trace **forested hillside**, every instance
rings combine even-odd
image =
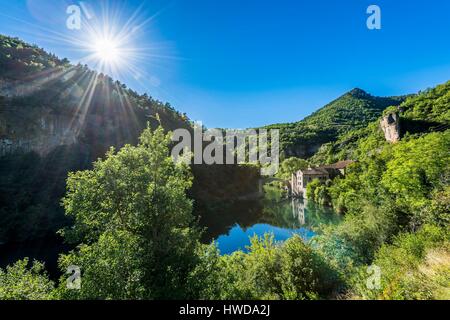
[[[308,192],[317,202],[330,203],[346,216],[341,224],[327,226],[308,243],[296,235],[280,245],[269,234],[262,238],[253,238],[247,252],[237,251],[229,255],[220,255],[214,244],[201,246],[190,203],[185,194],[192,181],[188,168],[180,164],[175,166],[169,156],[169,137],[165,136],[162,129],[145,131],[137,148],[129,146],[116,153],[110,152],[105,160],[97,162],[92,170],[73,173],[68,180],[68,190],[63,202],[66,214],[75,220],[74,227],[63,231],[65,239],[83,244],[74,251],[61,255],[60,266],[63,271],[70,265],[80,266],[84,272],[81,290],[67,290],[65,277],[55,284],[49,280],[41,264],[23,260],[0,272],[0,298],[9,299],[273,299],[450,299],[450,242],[449,221],[450,131],[442,127],[404,134],[398,143],[388,143],[379,128],[379,118],[361,135],[359,130],[353,149],[356,161],[345,176],[323,184],[318,181],[310,184]],[[414,101],[422,102],[431,90],[419,95]],[[448,90],[435,97],[435,102],[448,94]],[[417,105],[408,100],[408,104],[414,109]],[[446,91],[444,85],[436,92]],[[427,104],[434,107],[433,100]]]
[[[449,128],[450,120],[449,108],[450,104],[450,81],[426,90],[418,94],[407,97],[405,101],[397,106],[391,106],[382,113],[387,114],[393,112],[399,114],[400,132],[402,136],[440,131],[444,131]],[[332,163],[341,160],[357,158],[357,146],[361,139],[370,136],[378,136],[381,140],[382,134],[378,121],[370,123],[367,127],[353,129],[339,136],[337,140],[323,145],[315,155],[310,159],[312,163],[320,164],[327,163]]]
[[[327,184],[316,181],[308,186],[308,192],[316,202],[332,205],[336,210],[346,213],[345,221],[337,228],[329,228],[316,240],[324,254],[338,268],[350,288],[351,296],[375,299],[450,299],[449,281],[450,205],[449,191],[450,165],[450,148],[449,113],[450,81],[409,98],[397,108],[389,108],[385,113],[398,112],[400,116],[401,140],[396,143],[386,142],[378,120],[362,130],[350,132],[340,140],[326,146],[312,158],[314,162],[333,161],[340,158],[351,157],[357,161],[349,170],[346,176]],[[374,290],[369,290],[364,284],[365,268],[372,263],[382,271],[381,284]],[[360,266],[358,276],[349,278],[344,274],[356,264]]]
[[[406,97],[376,97],[371,95],[360,89],[354,89],[340,97],[299,122],[286,124],[276,124],[266,127],[280,129],[281,150],[283,151],[286,158],[293,156],[297,157],[306,158],[310,157],[316,153],[322,144],[334,141],[345,134],[356,129],[364,128],[371,122],[378,118],[387,107],[399,105]]]
[[[71,265],[82,269],[82,285],[76,290],[67,286],[67,277],[50,280],[44,264],[24,259],[0,269],[0,299],[296,299],[450,299],[450,137],[449,120],[450,82],[409,97],[376,98],[356,88],[299,123],[269,126],[282,129],[282,146],[286,156],[314,157],[307,159],[291,158],[282,163],[282,174],[288,177],[290,170],[303,168],[312,163],[321,164],[343,159],[355,160],[344,175],[328,181],[315,180],[307,186],[311,201],[332,207],[344,216],[341,224],[322,226],[310,241],[295,235],[282,243],[276,242],[271,234],[252,239],[247,251],[238,250],[229,255],[221,255],[215,243],[201,244],[202,231],[194,212],[195,204],[189,193],[195,193],[214,200],[246,191],[259,178],[256,166],[247,170],[230,167],[194,169],[182,163],[175,163],[170,155],[171,137],[167,131],[177,126],[189,126],[189,120],[169,106],[127,89],[107,76],[95,73],[84,66],[75,66],[15,39],[2,37],[0,139],[3,152],[0,161],[0,242],[33,239],[58,232],[74,249],[59,255],[59,271],[64,275]],[[380,126],[380,120],[391,113],[398,114],[400,140],[388,141]],[[195,202],[205,209],[212,203]],[[368,285],[374,274],[380,277]]]
[[[148,122],[153,129],[160,125],[167,131],[182,128],[191,129],[191,124],[186,115],[177,111],[167,103],[159,102],[146,94],[140,95],[106,75],[100,74],[83,65],[70,65],[66,59],[60,59],[40,48],[26,43],[18,39],[0,35],[0,234],[0,243],[22,242],[55,235],[56,231],[72,222],[65,215],[59,200],[64,196],[67,173],[91,168],[93,161],[104,157],[111,146],[119,149],[128,143],[136,145]],[[224,206],[223,201],[256,191],[258,184],[258,171],[253,167],[221,166],[194,166],[193,171],[196,179],[188,195],[196,199],[196,212],[203,217],[209,206]],[[237,180],[247,180],[236,189]],[[219,187],[213,188],[211,178]]]
[[[65,182],[68,172],[92,167],[92,162],[101,156],[112,146],[119,148],[128,143],[137,144],[139,135],[149,122],[154,128],[160,124],[167,130],[183,127],[189,128],[190,124],[186,116],[176,111],[168,104],[155,100],[146,94],[140,95],[122,84],[105,75],[97,73],[82,65],[70,65],[66,59],[60,59],[35,46],[29,45],[18,39],[0,35],[0,227],[0,243],[8,241],[22,241],[52,235],[66,223],[60,202],[65,190]]]
[[[27,44],[16,38],[0,36],[0,156],[0,173],[3,178],[0,184],[1,223],[0,242],[11,241],[22,241],[52,234],[67,222],[63,216],[59,201],[64,192],[66,174],[71,171],[90,168],[93,160],[103,156],[110,146],[120,147],[127,143],[136,144],[140,134],[148,121],[154,128],[160,123],[167,130],[183,127],[190,128],[187,116],[176,111],[168,104],[157,101],[146,94],[140,95],[106,75],[99,74],[82,65],[72,65],[65,59],[61,59],[36,46]],[[286,154],[310,156],[325,142],[333,141],[351,128],[361,127],[378,116],[387,106],[398,104],[403,98],[379,98],[371,96],[361,90],[355,89],[299,123],[274,126],[281,128],[281,144]],[[204,168],[193,168],[197,178],[191,194],[198,199],[214,189],[201,187],[208,184],[202,176],[212,175]],[[219,184],[237,193],[238,189],[232,186],[228,174],[219,174]],[[197,201],[197,207],[204,207],[205,201]],[[252,177],[251,170],[242,177]],[[231,193],[219,191],[219,196]],[[227,167],[224,172],[233,170]]]

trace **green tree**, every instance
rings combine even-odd
[[[309,165],[308,161],[305,160],[300,158],[292,157],[282,161],[278,175],[281,178],[286,179],[290,179],[292,174],[300,170],[307,168]]]
[[[48,277],[44,269],[44,265],[40,262],[34,261],[28,269],[29,261],[27,257],[25,259],[17,261],[14,265],[8,266],[5,271],[0,268],[0,300],[49,300],[53,298],[54,284]]]
[[[395,196],[396,201],[398,205],[405,207],[412,212],[418,212],[425,206],[430,204],[431,195],[433,190],[441,188],[445,182],[443,178],[449,175],[450,169],[450,156],[448,150],[450,150],[450,131],[442,133],[431,133],[417,139],[412,139],[403,142],[392,148],[392,158],[387,164],[387,169],[383,176],[381,181],[384,187]]]
[[[434,192],[430,205],[425,208],[421,215],[426,223],[435,224],[444,227],[450,226],[450,186],[446,186],[444,190]]]
[[[111,148],[105,159],[96,161],[93,169],[70,174],[67,183],[67,194],[63,201],[66,214],[74,219],[73,228],[62,231],[67,240],[83,243],[77,250],[60,258],[60,263],[63,271],[70,265],[78,265],[82,270],[82,289],[78,291],[62,292],[72,298],[117,299],[141,299],[186,298],[186,280],[197,262],[198,231],[193,228],[192,204],[186,195],[186,191],[191,185],[191,175],[184,164],[175,164],[169,154],[170,134],[165,135],[161,127],[153,132],[149,127],[143,132],[138,147],[127,145],[117,153]]]
[[[307,186],[307,195],[309,199],[321,205],[329,205],[331,201],[327,186],[322,182],[318,179],[314,179],[314,180],[310,182]]]
[[[324,298],[335,288],[338,280],[334,271],[326,265],[321,256],[297,235],[282,244],[275,243],[272,236],[266,234],[263,238],[253,237],[247,253],[238,251],[230,255],[222,256],[216,261],[207,281],[209,288],[217,288],[208,292],[214,295],[204,297],[210,299],[277,299],[296,300]]]

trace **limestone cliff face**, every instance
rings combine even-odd
[[[305,143],[301,144],[297,144],[293,146],[288,146],[284,148],[284,153],[286,157],[308,158],[315,154],[320,148],[322,144],[323,143]]]
[[[53,81],[61,76],[61,72],[53,71],[52,73],[41,75],[38,80],[34,79],[30,79],[27,81],[8,81],[0,78],[0,156],[20,152],[28,152],[33,151],[41,155],[45,155],[55,148],[62,145],[70,145],[76,143],[80,125],[80,117],[72,112],[57,113],[52,108],[42,104],[32,105],[17,104],[15,99],[25,98],[31,96],[35,93],[40,91]]]
[[[26,96],[32,94],[45,88],[46,84],[50,83],[56,80],[65,80],[66,75],[62,69],[56,69],[49,72],[37,75],[29,79],[25,80],[16,80],[14,81],[2,79],[0,77],[0,96],[7,97],[17,97]]]
[[[18,152],[34,151],[43,157],[57,147],[78,144],[86,146],[94,160],[104,155],[110,147],[120,148],[125,144],[136,144],[141,133],[148,123],[154,128],[160,124],[167,130],[174,130],[178,128],[190,128],[189,123],[171,108],[157,101],[128,90],[108,77],[94,73],[83,67],[79,67],[64,73],[57,71],[52,74],[23,81],[8,81],[0,79],[0,156]]]
[[[65,78],[74,79],[74,75],[58,73],[41,77],[37,80],[23,81],[10,81],[0,80],[0,157],[19,152],[27,152],[34,151],[43,157],[59,146],[69,146],[78,143],[88,145],[94,159],[102,155],[111,146],[120,147],[126,143],[136,143],[140,133],[145,127],[148,119],[145,110],[136,107],[126,100],[126,95],[118,96],[118,89],[107,80],[103,79],[98,80],[98,84],[89,88],[79,80],[75,79],[69,83]]]
[[[118,148],[127,143],[135,144],[146,123],[146,118],[144,114],[140,114],[126,117],[122,112],[102,114],[98,111],[84,111],[70,108],[62,111],[47,106],[33,107],[28,107],[10,105],[0,107],[0,156],[17,153],[35,152],[44,157],[57,147],[78,144],[88,145],[94,159],[103,155],[111,145]]]
[[[47,154],[53,149],[62,145],[69,145],[77,143],[80,125],[80,120],[78,116],[65,115],[52,113],[51,111],[42,108],[39,113],[33,112],[25,112],[19,108],[13,106],[9,106],[0,110],[0,156],[18,152],[28,152],[33,151],[43,156]]]
[[[400,139],[400,126],[399,115],[396,113],[390,113],[382,118],[380,122],[380,126],[383,132],[384,132],[385,138],[388,142],[395,143],[399,141]]]

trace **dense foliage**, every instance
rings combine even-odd
[[[10,155],[0,158],[0,212],[0,242],[22,242],[54,235],[57,230],[70,223],[70,219],[64,216],[64,211],[59,202],[65,192],[65,179],[68,172],[86,168],[92,165],[85,159],[89,158],[86,151],[79,147],[61,147],[52,151],[49,155],[42,157],[35,153],[31,153],[20,155]]]
[[[340,137],[356,129],[363,129],[371,122],[377,119],[387,107],[399,105],[406,97],[374,97],[360,89],[354,89],[325,106],[299,122],[286,124],[277,124],[269,126],[266,128],[280,129],[280,137],[281,149],[286,157],[294,156],[303,158],[313,156],[323,144],[333,142]]]
[[[96,162],[93,170],[79,172],[71,175],[68,181],[68,193],[64,200],[66,212],[75,219],[75,228],[64,231],[65,237],[82,243],[77,250],[60,258],[61,271],[66,270],[69,265],[79,265],[83,271],[82,290],[67,290],[64,276],[58,288],[54,289],[40,269],[27,269],[23,263],[15,271],[11,268],[2,273],[4,278],[19,277],[43,287],[41,296],[31,298],[109,299],[182,298],[219,299],[306,299],[329,298],[338,293],[351,298],[418,299],[448,297],[448,213],[448,181],[442,178],[448,175],[448,154],[449,132],[438,132],[409,137],[394,145],[386,143],[373,136],[361,139],[358,144],[359,159],[344,178],[339,178],[329,185],[322,186],[317,182],[315,188],[324,187],[334,203],[347,212],[343,223],[337,226],[329,226],[308,245],[300,237],[294,237],[282,244],[274,243],[270,236],[260,239],[254,238],[247,252],[238,251],[230,255],[220,256],[215,247],[200,245],[191,210],[191,203],[185,195],[191,181],[185,168],[176,166],[168,155],[169,140],[161,128],[154,132],[149,129],[145,131],[138,147],[127,146],[117,153],[111,151],[105,160]],[[366,270],[371,264],[381,269],[380,286],[369,289],[367,285],[368,274]],[[9,281],[3,290],[13,297],[16,291]],[[421,161],[415,161],[420,153]]]
[[[294,157],[290,157],[290,158],[285,159],[281,162],[279,170],[277,174],[278,177],[282,179],[289,180],[291,179],[292,174],[296,173],[299,170],[308,168],[309,164],[306,160],[299,158]]]
[[[71,174],[68,179],[68,192],[63,201],[66,213],[75,219],[74,227],[64,231],[64,237],[82,244],[77,251],[61,257],[61,265],[63,270],[72,264],[82,267],[84,284],[81,291],[68,295],[75,298],[134,299],[179,298],[186,296],[185,281],[196,259],[195,249],[198,244],[198,233],[191,226],[193,221],[191,201],[186,197],[186,190],[191,186],[191,179],[186,167],[175,165],[169,154],[170,135],[165,135],[161,127],[153,132],[149,128],[142,134],[139,145],[135,147],[127,145],[116,153],[112,149],[107,155],[106,159],[97,161],[92,170]]]
[[[210,255],[208,267],[202,264],[196,274],[203,274],[204,278],[200,283],[202,284],[200,294],[203,298],[212,299],[282,299],[293,300],[314,299],[327,297],[337,285],[338,281],[337,274],[327,266],[322,257],[303,241],[299,236],[295,236],[281,245],[274,242],[272,237],[268,235],[260,239],[256,237],[251,239],[251,244],[248,248],[248,254],[240,251],[224,256]]]
[[[377,253],[373,264],[380,268],[382,275],[379,287],[369,291],[365,284],[363,272],[358,275],[355,287],[355,292],[359,297],[367,299],[387,299],[402,300],[431,299],[450,300],[450,290],[449,286],[450,280],[450,234],[447,230],[430,225],[426,225],[416,233],[403,233],[396,237],[393,244],[384,244]]]
[[[67,289],[67,276],[62,277],[58,286],[54,287],[42,271],[42,265],[38,264],[27,270],[27,262],[21,262],[3,272],[5,297],[19,297],[20,291],[10,279],[18,278],[19,284],[29,281],[36,281],[38,288],[35,295],[24,293],[22,298],[39,299],[151,299],[172,298],[295,299],[311,299],[327,296],[337,283],[337,276],[317,253],[299,237],[292,238],[283,245],[276,244],[269,236],[264,239],[253,239],[248,253],[237,252],[230,256],[220,256],[214,245],[204,246],[198,241],[200,233],[191,214],[192,204],[185,194],[191,183],[191,177],[186,167],[181,164],[176,166],[169,155],[170,136],[165,134],[161,127],[154,132],[150,129],[145,130],[137,147],[127,145],[118,152],[111,150],[104,160],[97,160],[92,170],[80,171],[69,175],[67,182],[67,194],[63,201],[66,214],[74,219],[74,226],[61,231],[66,239],[79,244],[77,249],[60,257],[60,266],[63,273],[73,264],[82,270],[82,281],[81,290]]]
[[[96,159],[104,156],[105,152],[112,146],[119,148],[127,143],[136,144],[139,136],[149,121],[154,128],[160,124],[167,130],[191,127],[187,117],[174,110],[168,103],[163,103],[145,94],[141,95],[105,75],[89,70],[86,66],[70,65],[66,59],[61,60],[39,48],[17,39],[0,35],[0,141],[25,146],[23,150],[19,149],[13,154],[0,155],[0,239],[0,243],[16,242],[43,238],[69,223],[59,203],[65,192],[65,182],[68,172],[90,168]],[[56,146],[48,152],[40,152],[39,148],[30,153],[27,148],[40,145],[43,149],[48,148],[47,144],[67,134],[73,134],[76,139],[62,146]]]
[[[14,79],[12,80],[27,78],[25,77],[33,76],[47,69],[67,66],[70,62],[66,59],[61,60],[54,55],[46,52],[35,45],[29,45],[19,39],[0,35],[0,73],[3,78]]]
[[[333,298],[396,299],[449,299],[450,267],[450,177],[449,82],[408,98],[402,103],[403,98],[375,98],[360,90],[353,90],[303,121],[295,124],[274,126],[282,129],[282,143],[286,154],[305,155],[314,152],[314,148],[306,150],[303,143],[323,145],[317,154],[308,161],[292,157],[282,162],[280,176],[285,179],[294,171],[311,163],[326,163],[350,158],[358,161],[348,168],[346,175],[324,183],[315,180],[308,187],[308,194],[317,202],[331,205],[346,216],[340,225],[325,227],[309,244],[296,236],[283,243],[275,243],[269,235],[261,239],[253,238],[247,252],[239,251],[229,255],[220,255],[215,245],[202,245],[199,241],[201,234],[192,211],[193,205],[187,194],[192,184],[192,175],[188,167],[173,162],[169,154],[170,138],[161,127],[144,130],[137,146],[126,145],[118,151],[113,148],[89,170],[71,173],[67,181],[67,192],[62,202],[67,216],[74,224],[60,232],[67,240],[77,245],[76,249],[59,257],[62,274],[73,264],[82,269],[81,291],[67,288],[67,279],[64,275],[56,285],[50,281],[41,263],[22,260],[0,271],[0,299],[310,299]],[[1,195],[13,199],[0,198],[1,237],[12,237],[18,229],[19,234],[34,233],[48,220],[54,229],[58,225],[50,214],[46,219],[39,214],[61,190],[57,182],[66,170],[78,170],[93,154],[88,152],[83,161],[67,153],[74,163],[59,164],[57,160],[67,154],[55,152],[56,160],[48,164],[32,154],[15,158],[5,157],[0,162],[0,172],[7,180],[0,183]],[[379,116],[388,105],[394,105],[385,112],[399,112],[403,127],[401,141],[391,144],[387,142],[379,128]],[[27,47],[21,59],[3,54],[1,67],[10,66],[8,59],[18,61],[26,74],[36,67],[40,71],[53,65],[31,63],[40,49]],[[255,169],[242,166],[237,176],[245,176],[248,182],[238,187],[246,188],[257,179]],[[1,38],[2,47],[13,48],[15,56],[25,47],[18,40]],[[368,287],[369,270],[380,270],[378,282]],[[42,188],[41,194],[35,183],[46,178],[56,189]],[[107,77],[102,77],[100,89],[114,86]],[[201,170],[199,176],[205,180],[213,179],[213,174]],[[23,107],[33,100],[19,99],[15,103]],[[105,106],[97,100],[93,113]],[[217,171],[228,177],[230,167]],[[235,195],[231,187],[224,188],[227,195]],[[215,190],[209,190],[208,195],[218,196]]]
[[[448,124],[450,121],[450,112],[449,108],[450,102],[450,81],[449,81],[441,85],[428,89],[416,96],[410,97],[400,106],[403,111],[403,116],[407,118],[419,120],[434,121]]]
[[[413,134],[403,131],[402,140],[395,144],[386,143],[376,121],[363,131],[355,131],[357,140],[347,145],[347,151],[358,162],[350,167],[345,177],[335,179],[332,183],[323,184],[318,181],[312,183],[309,190],[316,201],[329,202],[338,210],[347,214],[342,225],[324,230],[323,234],[315,239],[317,245],[331,265],[337,266],[346,283],[347,288],[361,298],[402,299],[427,299],[448,297],[448,260],[450,204],[449,197],[450,155],[450,131],[443,125],[436,127],[427,127]],[[440,116],[445,115],[450,105],[441,102],[448,98],[449,87],[448,83],[410,98],[400,106],[402,118],[418,121],[440,121],[445,124],[446,119]],[[381,287],[376,290],[369,290],[366,285],[366,267],[372,263],[381,269]],[[420,111],[428,105],[426,115]],[[316,155],[315,161],[327,153]],[[433,109],[440,111],[433,113]]]
[[[49,280],[42,263],[35,261],[28,268],[29,262],[27,258],[16,262],[14,265],[7,267],[5,271],[0,268],[0,300],[50,300],[54,291],[54,286],[53,282]]]

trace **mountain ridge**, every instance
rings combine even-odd
[[[354,88],[312,113],[312,114],[297,122],[276,124],[265,126],[266,129],[280,129],[280,137],[281,149],[284,153],[284,157],[293,157],[308,158],[318,151],[321,145],[334,141],[344,134],[356,128],[362,128],[382,115],[383,111],[392,106],[398,106],[409,96],[380,97],[374,96],[359,88]]]
[[[7,115],[3,114],[4,122],[10,123],[14,127],[27,127],[31,124],[17,123],[17,118],[29,119],[34,111],[34,118],[40,119],[30,126],[36,129],[37,135],[46,138],[36,142],[26,136],[11,138],[11,129],[0,123],[0,154],[4,155],[9,152],[25,147],[25,151],[36,151],[47,154],[49,148],[40,147],[46,144],[55,147],[63,144],[67,141],[77,141],[78,134],[74,130],[82,132],[86,130],[88,135],[98,136],[97,132],[84,128],[69,128],[63,131],[69,135],[60,139],[54,139],[54,132],[42,132],[39,128],[39,122],[55,127],[61,127],[61,123],[89,122],[83,118],[92,114],[95,119],[91,121],[97,131],[107,125],[96,123],[99,117],[109,119],[116,125],[102,132],[104,144],[119,147],[126,143],[135,143],[140,132],[145,126],[147,121],[156,126],[158,116],[165,129],[172,130],[180,127],[189,128],[191,124],[187,116],[177,111],[168,104],[155,100],[146,94],[140,95],[106,75],[90,70],[87,66],[71,65],[67,59],[62,59],[34,45],[27,44],[19,39],[0,35],[0,93],[3,97],[0,101],[3,107],[14,105],[21,107],[32,105],[45,105],[53,112],[47,112],[47,118],[42,119],[35,109],[32,113]],[[406,97],[376,97],[359,88],[353,88],[300,121],[267,125],[262,128],[279,128],[281,132],[281,148],[285,157],[294,156],[307,158],[313,155],[322,144],[337,140],[342,134],[355,127],[362,127],[374,120],[389,106],[398,106]],[[126,97],[126,106],[120,101],[103,100],[90,102],[81,115],[72,114],[61,122],[47,119],[49,114],[71,112],[68,108],[60,108],[71,104],[73,109],[77,109],[77,105],[72,100],[80,99],[90,88],[86,79],[95,79],[96,83],[92,93],[96,99],[98,95],[107,96],[117,95]],[[100,156],[107,150],[98,145],[94,156]],[[134,123],[130,122],[126,125],[119,126],[125,118],[135,118]],[[119,115],[114,115],[111,109],[122,109]],[[7,92],[21,92],[26,93],[18,96]],[[82,135],[80,140],[90,140]],[[74,121],[74,117],[80,118]]]
[[[0,155],[18,151],[35,151],[41,154],[46,154],[54,148],[63,145],[67,142],[87,144],[94,141],[91,136],[102,141],[94,147],[94,158],[101,156],[111,146],[120,147],[127,143],[136,143],[141,131],[145,128],[148,121],[154,127],[160,123],[168,130],[191,127],[186,115],[177,111],[169,104],[154,99],[146,94],[141,95],[105,74],[94,71],[83,65],[71,65],[67,59],[60,59],[33,45],[29,45],[18,39],[0,35],[0,103],[2,107],[0,126]],[[18,132],[17,128],[27,128],[32,129]],[[64,138],[68,135],[69,139]]]
[[[71,66],[66,61],[14,38],[0,36],[0,152],[0,177],[0,224],[11,228],[0,230],[0,242],[21,241],[38,238],[55,232],[67,223],[58,201],[65,193],[65,182],[68,172],[91,168],[93,161],[104,155],[111,146],[118,148],[127,143],[135,143],[148,121],[152,127],[161,124],[167,131],[182,127],[191,128],[189,118],[169,105],[153,99],[146,94],[140,95],[106,75],[95,72],[82,65]],[[292,156],[307,158],[316,153],[323,144],[336,140],[351,129],[362,128],[379,117],[387,107],[400,104],[404,97],[375,97],[356,87],[299,122],[266,126],[265,128],[281,128],[281,149],[285,157]],[[16,88],[24,83],[32,83],[31,90]],[[39,84],[36,91],[36,82],[44,75],[47,80]],[[28,94],[11,95],[3,93],[18,91]],[[205,178],[211,176],[209,171],[204,173]],[[90,100],[83,100],[85,96],[90,96]]]

